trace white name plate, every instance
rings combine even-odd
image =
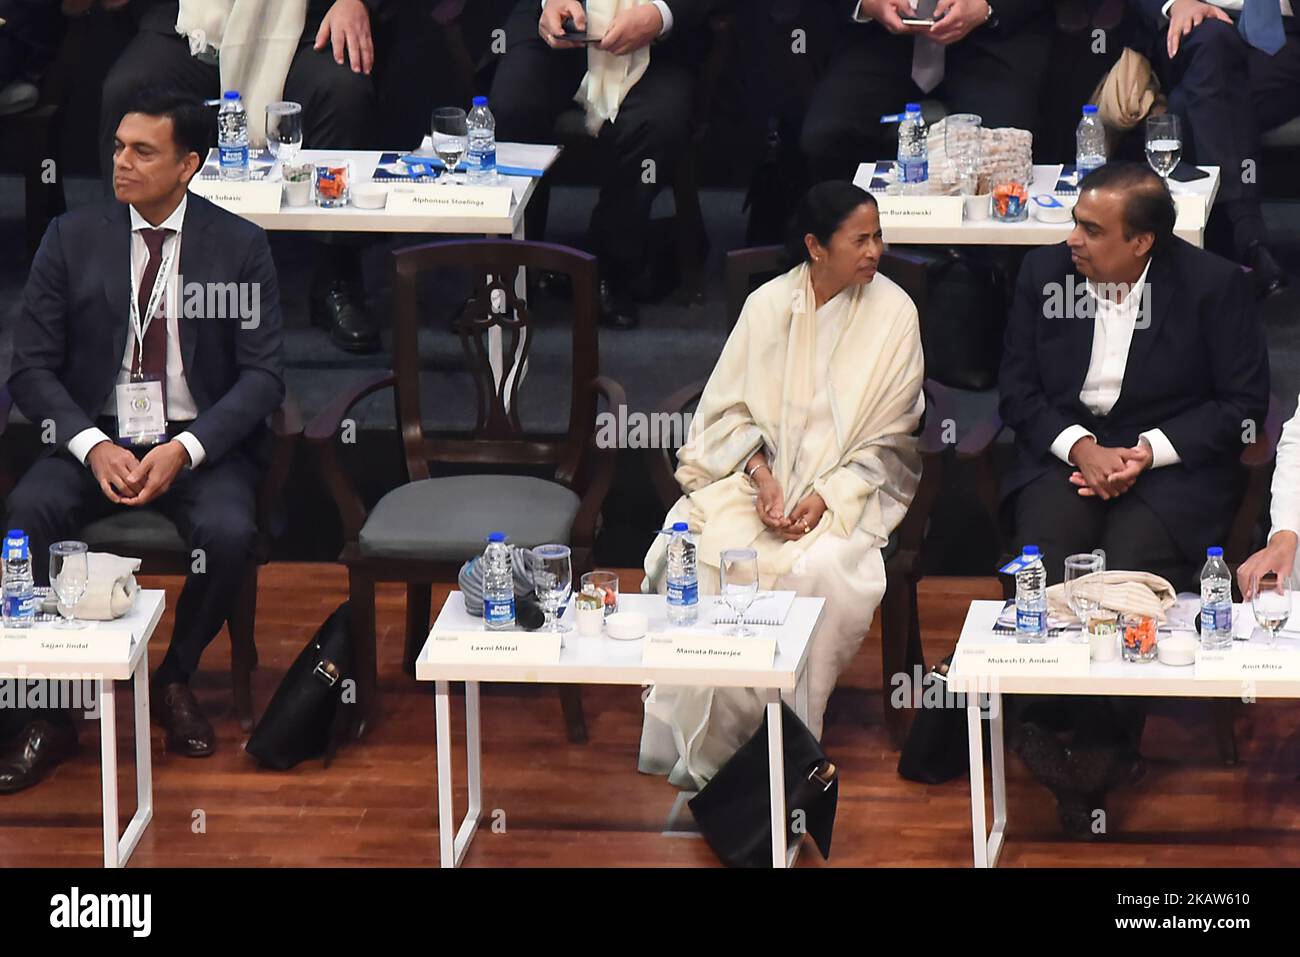
[[[445,216],[500,218],[509,216],[513,200],[513,190],[509,187],[443,185],[433,183],[397,185],[390,187],[386,209],[394,213]]]
[[[1254,646],[1236,642],[1232,648],[1221,650],[1198,650],[1195,664],[1194,679],[1201,680],[1255,681],[1266,680],[1300,681],[1300,651],[1282,648],[1276,649]]]
[[[741,638],[713,633],[683,632],[652,633],[647,636],[642,658],[642,665],[656,667],[711,667],[741,670],[771,668],[775,659],[776,641],[772,638]]]
[[[882,229],[887,230],[892,226],[921,226],[943,228],[958,228],[962,226],[964,202],[962,196],[894,196],[876,195]]]
[[[1201,194],[1173,193],[1176,210],[1175,229],[1199,229],[1204,227],[1206,223],[1206,196]]]
[[[38,625],[28,629],[12,629],[0,631],[0,667],[8,675],[12,667],[11,662],[26,660],[54,661],[74,667],[79,663],[93,662],[102,663],[128,660],[133,641],[131,633],[119,628],[98,629],[99,622],[90,622],[85,628],[74,630],[61,630],[48,625]]]
[[[1027,644],[999,642],[980,645],[963,644],[958,647],[955,664],[963,675],[1019,677],[1023,676],[1066,677],[1086,677],[1090,670],[1090,650],[1088,644],[1067,642],[1039,644]]]
[[[281,204],[282,184],[277,181],[243,181],[204,180],[197,177],[191,181],[190,190],[228,211],[239,214],[261,214],[278,212]]]
[[[535,632],[511,631],[432,632],[426,647],[427,661],[445,664],[494,664],[553,665],[558,663],[561,649],[561,635]]]

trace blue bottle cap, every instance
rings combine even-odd
[[[688,524],[684,522],[677,522],[672,527],[672,532],[688,532],[689,528]]]
[[[907,103],[905,106],[905,113],[917,113],[921,112],[921,107],[919,103]]]
[[[499,531],[489,533],[487,541],[497,543],[504,542],[506,537],[504,533]]]
[[[1098,107],[1093,104],[1085,104],[1082,108],[1082,113],[1085,115],[1090,115],[1098,113]]]
[[[1222,547],[1216,546],[1207,548],[1207,557],[1214,558],[1221,558],[1223,555],[1223,551]]]
[[[235,90],[224,91],[223,98],[227,100],[238,100],[241,98],[239,92]]]
[[[1022,555],[1026,557],[1035,557],[1040,554],[1039,547],[1035,545],[1025,545],[1022,551]]]
[[[485,96],[474,96],[472,99],[472,105],[476,107],[479,106],[486,106],[488,103],[488,98]]]

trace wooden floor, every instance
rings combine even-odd
[[[314,761],[285,774],[261,769],[242,750],[243,739],[231,709],[224,635],[209,650],[195,689],[220,733],[218,752],[205,761],[168,756],[154,730],[155,814],[131,866],[435,865],[437,854],[432,696],[400,672],[404,593],[384,587],[378,601],[383,715],[365,741],[344,751],[327,771]],[[1003,866],[1300,866],[1300,734],[1293,702],[1266,702],[1248,706],[1237,728],[1242,761],[1235,769],[1219,765],[1208,706],[1188,701],[1153,713],[1143,744],[1151,769],[1139,788],[1114,796],[1106,840],[1081,846],[1059,839],[1052,798],[1035,785],[1014,756],[1008,762],[1010,821]],[[665,781],[635,772],[640,726],[639,688],[584,688],[590,744],[566,743],[557,695],[551,689],[510,686],[483,689],[485,821],[468,855],[467,866],[713,866],[717,862],[697,835],[663,835],[677,793]],[[832,701],[823,743],[843,773],[832,866],[969,866],[972,857],[967,779],[932,787],[901,780],[882,726],[878,631],[874,629]],[[0,800],[0,861],[5,865],[97,866],[101,860],[98,728],[82,729],[82,751],[37,788]],[[263,570],[257,634],[262,666],[255,676],[255,702],[265,705],[284,670],[327,614],[346,596],[346,574],[336,566],[283,564]],[[1000,594],[995,580],[945,578],[924,581],[920,599],[927,662],[951,651],[969,600]],[[129,721],[130,694],[119,685],[120,782],[123,823],[135,807]],[[160,661],[170,630],[170,610],[150,647],[151,661]],[[180,581],[156,578],[145,586],[167,588],[169,610],[174,605]],[[464,763],[456,759],[458,808],[464,813]],[[799,866],[825,866],[809,846]],[[628,572],[622,587],[636,587],[640,574]],[[453,718],[463,729],[463,712],[454,705]]]

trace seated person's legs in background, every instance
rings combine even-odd
[[[1013,520],[1012,550],[1016,551],[1028,544],[1038,545],[1042,556],[1049,586],[1063,580],[1064,559],[1071,554],[1090,551],[1100,546],[1106,523],[1105,503],[1098,499],[1080,496],[1077,489],[1068,481],[1073,469],[1064,463],[1055,463],[1048,471],[1019,490],[1010,504]]]

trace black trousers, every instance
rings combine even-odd
[[[155,674],[155,682],[186,681],[197,670],[202,652],[220,631],[231,612],[249,562],[254,558],[257,470],[239,451],[214,462],[203,462],[196,470],[183,469],[169,490],[149,505],[174,522],[191,551],[191,567],[177,604],[173,632],[168,651]],[[24,475],[7,500],[6,527],[23,529],[29,536],[36,583],[48,584],[48,548],[53,542],[76,538],[85,525],[130,507],[114,505],[105,498],[91,470],[63,451],[38,460]]]
[[[658,47],[652,47],[648,69],[623,100],[615,121],[605,123],[597,138],[603,172],[599,198],[590,223],[589,249],[602,260],[602,266],[624,277],[636,276],[644,266],[652,202],[689,145],[694,77],[687,66]],[[586,50],[551,50],[536,32],[541,6],[534,0],[522,0],[506,23],[507,51],[494,76],[490,97],[499,140],[544,143],[555,142],[555,121],[564,110],[577,107],[573,100],[587,68]]]
[[[1257,175],[1247,175],[1246,162],[1259,163],[1261,134],[1300,114],[1300,24],[1295,17],[1284,18],[1287,35],[1283,48],[1271,56],[1246,44],[1235,26],[1208,18],[1183,38],[1176,57],[1169,59],[1163,33],[1153,41],[1155,66],[1168,92],[1169,110],[1179,116],[1183,125],[1183,158],[1197,164],[1220,166],[1221,176],[1217,203],[1235,228],[1242,219],[1254,220],[1253,229],[1236,237],[1238,255],[1249,241],[1264,238]]]
[[[284,98],[303,105],[303,147],[316,149],[355,149],[371,147],[374,91],[370,78],[334,61],[331,47],[318,52],[313,50],[314,32],[305,35],[289,69],[284,88]],[[201,62],[190,55],[187,40],[175,34],[156,32],[147,26],[141,29],[111,68],[102,90],[100,121],[101,170],[110,189],[114,135],[129,97],[144,85],[159,85],[199,98],[215,98],[221,93],[218,67]]]
[[[984,127],[1034,128],[1039,96],[1048,61],[1050,34],[1030,27],[1014,40],[983,36],[979,30],[946,48],[944,78],[932,92],[924,95],[911,78],[914,37],[893,35],[875,25],[847,27],[845,40],[832,56],[809,104],[802,132],[802,148],[815,181],[852,178],[859,163],[893,157],[897,148],[897,127],[879,123],[882,115],[902,112],[905,103],[931,97],[942,101],[950,113],[969,112],[982,116]]]

